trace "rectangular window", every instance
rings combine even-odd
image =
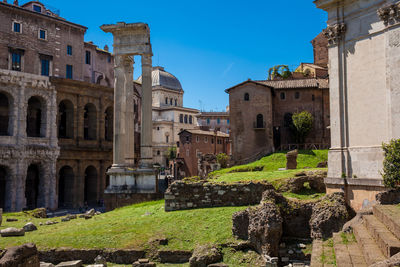
[[[50,71],[50,60],[46,59],[41,59],[41,75],[45,76],[49,76],[50,74],[49,69]]]
[[[46,40],[47,40],[47,31],[45,30],[40,29],[39,32],[39,39]]]
[[[169,143],[169,136],[166,136],[166,143]]]
[[[217,124],[220,124],[220,118],[217,118]]]
[[[204,142],[207,143],[208,143],[208,137],[204,137]]]
[[[198,144],[200,140],[199,136],[196,136],[196,141]]]
[[[67,45],[67,55],[72,55],[72,46],[71,45]]]
[[[73,79],[73,66],[71,65],[66,65],[66,78],[69,79]]]
[[[13,31],[17,33],[21,33],[21,24],[17,22],[13,22]]]
[[[11,58],[12,56],[12,62],[11,69],[15,71],[21,71],[22,69],[21,63],[22,61],[22,54],[17,52],[12,52]]]
[[[85,58],[85,63],[89,65],[91,64],[91,52],[90,51],[86,51]]]
[[[230,119],[227,119],[227,123],[229,126],[230,122]]]
[[[33,5],[33,9],[36,13],[37,12],[41,13],[42,11],[42,10],[41,6],[35,5]]]

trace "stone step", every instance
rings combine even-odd
[[[333,267],[338,266],[333,264],[334,257],[333,256],[333,248],[326,244],[324,245],[323,246],[323,250],[325,261],[323,266],[326,267]]]
[[[311,262],[310,265],[312,267],[323,267],[322,259],[323,249],[323,244],[322,240],[317,239],[313,241],[312,248]]]
[[[354,243],[349,243],[347,246],[348,251],[351,258],[352,263],[354,267],[366,267],[368,266],[366,262],[365,261],[362,251],[361,252],[360,248],[356,242],[352,242]]]
[[[335,249],[336,265],[338,266],[349,267],[353,267],[352,262],[346,244],[343,244],[342,239],[340,233],[334,233],[333,235],[334,251]]]
[[[374,239],[369,233],[367,229],[364,224],[361,223],[354,226],[353,227],[353,231],[356,238],[358,244],[364,256],[365,262],[369,265],[385,260],[386,258],[382,253],[379,247],[376,243]]]
[[[373,215],[367,215],[363,217],[365,226],[373,237],[385,256],[389,258],[390,257],[400,252],[400,240],[396,238],[388,228],[379,220]]]
[[[400,239],[400,208],[396,205],[375,205],[373,208],[373,214],[391,231],[393,235]]]

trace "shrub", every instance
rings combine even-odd
[[[168,148],[166,155],[169,161],[170,160],[174,160],[176,158],[177,152],[177,148],[174,146],[172,146]]]
[[[392,139],[388,144],[384,143],[382,145],[384,152],[383,171],[382,175],[384,182],[385,187],[393,188],[400,186],[400,139]]]
[[[224,153],[221,153],[217,155],[217,161],[221,166],[221,168],[226,168],[228,164],[229,160],[229,156]]]
[[[293,122],[293,124],[295,128],[297,142],[302,143],[304,143],[306,136],[308,135],[312,128],[313,124],[313,116],[307,111],[303,111],[301,112],[297,112],[292,116]]]

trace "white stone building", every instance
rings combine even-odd
[[[165,71],[163,67],[158,66],[153,67],[152,76],[152,83],[153,123],[153,161],[164,167],[168,166],[166,154],[169,147],[176,146],[179,139],[178,133],[182,130],[187,129],[192,129],[196,128],[198,124],[196,115],[199,114],[199,110],[190,108],[183,107],[183,96],[184,92],[182,88],[181,84],[177,78],[169,72]],[[141,78],[140,76],[136,82],[141,84]]]
[[[393,138],[400,138],[400,2],[396,0],[314,0],[316,6],[328,12],[328,26],[324,33],[329,41],[330,110],[331,120],[331,148],[329,152],[329,169],[326,181],[328,193],[344,189],[350,205],[357,210],[375,200],[375,194],[383,189],[381,175],[383,156],[381,144]]]

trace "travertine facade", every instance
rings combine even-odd
[[[0,70],[0,97],[3,101],[1,106],[2,124],[2,133],[0,137],[0,200],[1,208],[7,210],[20,210],[26,207],[32,208],[45,206],[51,208],[57,208],[56,180],[52,178],[56,177],[56,161],[59,154],[59,147],[57,141],[56,114],[57,107],[55,87],[50,83],[47,77],[7,70]]]
[[[103,199],[104,189],[108,182],[105,172],[112,162],[113,90],[108,81],[113,79],[113,57],[109,52],[100,49],[92,44],[83,42],[86,27],[64,20],[40,3],[35,1],[21,6],[9,4],[3,1],[0,5],[0,127],[0,207],[8,211],[39,207],[51,208],[79,207],[85,204],[95,205]],[[139,105],[140,96],[136,89],[133,99]],[[136,117],[135,125],[139,123]],[[70,68],[69,74],[66,67]]]
[[[331,140],[332,146],[329,153],[329,172],[326,181],[328,192],[344,189],[349,202],[356,210],[374,200],[375,193],[383,189],[380,172],[382,168],[383,154],[381,143],[400,136],[400,95],[399,91],[400,79],[400,19],[399,14],[400,2],[393,0],[363,0],[349,1],[315,0],[316,6],[328,12],[328,25],[325,34],[329,42],[329,62],[331,111]]]

